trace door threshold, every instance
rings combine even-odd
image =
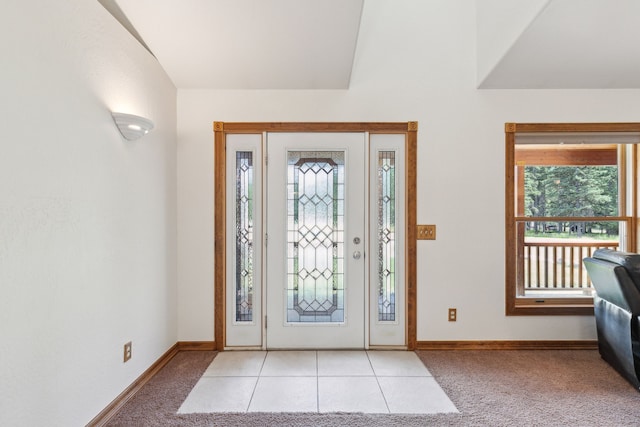
[[[399,351],[397,350],[407,351],[409,347],[405,346],[398,346],[378,345],[370,345],[368,349],[369,350],[390,350]]]
[[[224,351],[260,351],[265,350],[263,347],[259,346],[235,346],[233,347],[224,347]]]

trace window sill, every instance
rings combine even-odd
[[[593,298],[547,298],[543,299],[537,298],[518,298],[514,301],[507,302],[506,316],[529,315],[593,315]]]

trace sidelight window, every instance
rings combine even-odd
[[[377,273],[378,301],[378,321],[396,321],[396,300],[395,296],[396,280],[395,254],[396,240],[396,186],[395,151],[382,151],[378,153],[377,178],[377,224],[378,234]]]
[[[236,322],[249,322],[253,321],[254,240],[254,231],[253,227],[254,221],[254,197],[255,187],[254,183],[253,152],[239,151],[236,154],[236,181],[235,204],[236,213],[235,218],[235,232],[235,260],[236,264],[235,273],[235,289],[236,293],[235,318]]]

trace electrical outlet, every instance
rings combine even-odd
[[[126,362],[131,359],[132,355],[132,343],[131,341],[125,344],[124,345],[124,362]]]
[[[457,319],[457,309],[455,308],[449,308],[448,313],[448,320],[452,322],[455,322]]]

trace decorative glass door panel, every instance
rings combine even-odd
[[[268,166],[267,175],[267,317],[267,347],[272,348],[364,348],[365,242],[365,133],[270,133],[267,137]]]
[[[287,266],[288,287],[287,296],[287,322],[344,322],[344,152],[317,152],[289,151],[287,171],[287,207],[288,211],[287,250],[288,261]]]
[[[395,288],[396,283],[395,256],[395,194],[396,190],[395,173],[395,151],[378,151],[377,156],[377,195],[376,199],[377,207],[377,218],[378,242],[377,248],[378,252],[376,261],[377,265],[377,278],[378,309],[376,314],[379,321],[396,321],[396,313]]]
[[[253,322],[253,279],[255,270],[254,265],[253,248],[255,239],[253,234],[254,214],[253,208],[255,188],[254,182],[253,151],[237,151],[236,156],[236,183],[235,206],[236,210],[235,225],[236,231],[235,235],[236,247],[235,293],[236,297],[235,322]]]

